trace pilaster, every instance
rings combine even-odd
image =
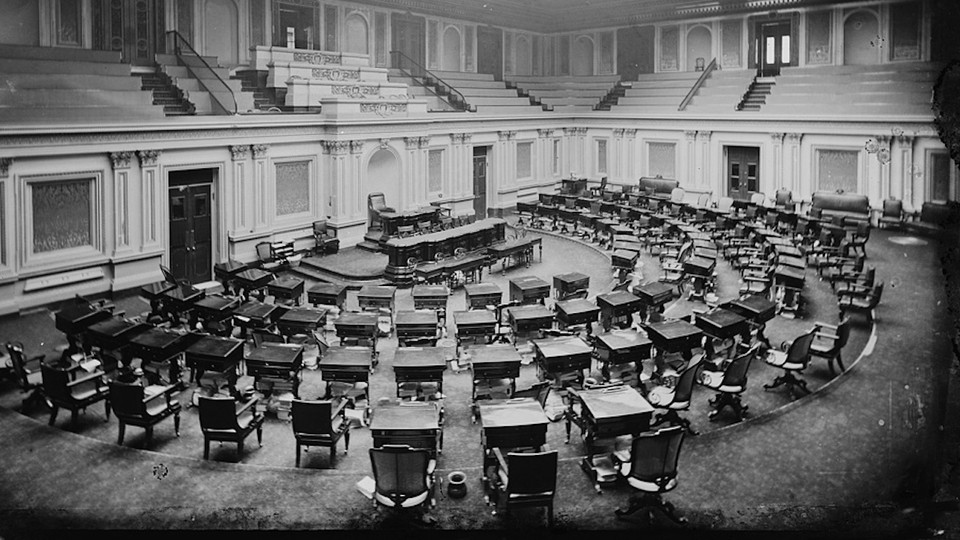
[[[110,154],[113,172],[112,197],[106,200],[112,200],[114,204],[113,213],[113,249],[114,256],[130,251],[130,233],[129,214],[130,164],[134,152],[126,151],[114,152]]]
[[[322,148],[329,157],[327,166],[330,189],[329,199],[330,211],[335,222],[347,218],[345,195],[344,190],[346,156],[349,145],[346,141],[321,141]]]
[[[250,147],[246,145],[229,146],[231,154],[233,182],[226,185],[232,185],[233,217],[232,225],[234,232],[246,232],[247,226],[253,220],[248,218],[248,208],[247,201],[252,199],[248,193],[249,183],[246,177],[250,152]]]
[[[162,232],[162,214],[159,210],[164,203],[161,191],[161,182],[158,162],[161,150],[142,150],[137,152],[140,164],[141,172],[141,220],[142,248],[145,252],[148,248],[160,248]]]
[[[271,220],[267,210],[269,198],[267,191],[268,187],[268,157],[269,145],[261,144],[251,145],[253,158],[254,174],[254,195],[253,199],[254,211],[254,230],[262,230],[268,227]]]
[[[772,176],[773,182],[771,192],[775,192],[784,185],[783,178],[783,145],[784,133],[771,133],[772,151]],[[764,191],[763,185],[759,190]]]

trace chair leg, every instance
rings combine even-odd
[[[122,445],[125,433],[125,424],[121,421],[120,423],[119,421],[118,434],[118,438],[117,443],[118,445]]]
[[[242,458],[244,446],[244,442],[245,441],[241,440],[237,442],[237,455],[238,461]]]
[[[551,503],[547,505],[547,514],[548,528],[553,528],[554,522],[553,504]]]
[[[344,454],[347,454],[349,449],[350,437],[350,433],[348,429],[344,434],[345,446]]]
[[[105,399],[105,421],[109,421],[110,415],[111,410],[110,401],[109,399]]]
[[[148,426],[146,429],[145,448],[149,448],[151,446],[153,434],[153,426]]]
[[[844,372],[845,368],[842,362],[841,354],[839,351],[836,357],[836,362],[842,372]]]
[[[258,444],[261,448],[262,446],[262,426],[257,428],[257,436]]]
[[[79,425],[79,409],[73,409],[71,412],[71,430],[77,432]]]
[[[204,455],[203,457],[206,461],[209,457],[209,441],[205,436],[204,443]]]
[[[50,426],[54,426],[59,409],[59,407],[55,405],[54,405],[51,410],[50,419],[49,417],[48,425]]]
[[[335,467],[336,457],[336,445],[335,443],[330,446],[330,463],[331,467]]]
[[[298,441],[296,444],[296,456],[295,465],[298,469],[300,467],[301,455],[301,445]]]
[[[177,437],[180,437],[180,416],[179,412],[174,414],[174,419],[175,433]]]

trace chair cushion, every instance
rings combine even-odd
[[[719,388],[723,379],[723,372],[717,371],[704,370],[700,373],[699,382],[703,385],[715,389]]]
[[[772,350],[767,351],[767,356],[765,360],[768,364],[777,367],[783,367],[786,362],[787,358],[787,353],[782,351]]]
[[[429,494],[428,490],[424,492],[401,502],[400,506],[403,508],[407,508],[417,506],[424,502]],[[392,507],[396,506],[394,501],[383,495],[375,491],[374,496],[377,501],[385,506]]]
[[[161,398],[157,398],[147,402],[146,407],[146,414],[149,416],[158,416],[166,412],[167,408],[167,404],[165,399]]]
[[[744,386],[740,385],[722,385],[717,388],[717,390],[722,393],[740,393],[744,391]]]
[[[665,386],[657,386],[650,390],[647,396],[647,400],[651,405],[660,406],[670,405],[673,401],[675,394],[675,389],[669,388]]]

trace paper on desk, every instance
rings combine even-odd
[[[369,476],[366,476],[356,483],[356,486],[359,492],[369,499],[372,499],[375,489],[375,482],[373,478]]]

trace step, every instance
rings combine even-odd
[[[629,96],[619,99],[619,105],[673,105],[674,107],[678,106],[683,100],[685,96],[683,95],[675,95],[671,96],[645,96],[641,97],[635,96]]]
[[[196,57],[192,57],[192,55],[183,55],[179,57],[173,54],[167,54],[157,53],[155,56],[155,63],[163,65],[178,65],[181,57],[185,60],[192,59],[193,61],[197,61]],[[219,67],[219,59],[215,56],[200,56],[213,68]],[[258,71],[256,70],[247,70],[250,71]]]
[[[75,48],[49,47],[39,47],[16,45],[0,44],[0,58],[10,58],[28,60],[53,61],[106,63],[120,64],[122,56],[119,51],[109,51]]]
[[[24,73],[9,73],[2,76],[3,81],[8,88],[15,88],[23,90],[32,89],[94,89],[124,91],[139,91],[141,85],[139,80],[128,75],[109,76],[105,75],[75,74],[70,75],[47,73],[30,74]]]
[[[428,70],[432,73],[445,80],[449,79],[483,81],[489,81],[496,82],[491,74],[468,72],[454,71]]]
[[[474,80],[470,79],[466,80],[448,79],[444,78],[442,81],[456,88],[462,92],[466,89],[476,88],[477,89],[500,89],[505,91],[516,92],[512,89],[508,89],[504,83],[500,81],[492,81]]]
[[[366,251],[377,253],[381,252],[381,250],[378,243],[367,240],[365,240],[355,245],[357,248]]]
[[[0,73],[7,74],[19,73],[26,74],[94,75],[128,77],[131,75],[131,67],[127,64],[120,64],[93,62],[62,61],[46,60],[0,58]]]
[[[106,107],[133,108],[152,105],[152,97],[150,93],[138,90],[130,91],[119,91],[92,89],[35,89],[28,91],[12,91],[7,88],[0,87],[0,104],[28,107],[57,107],[67,103],[71,108],[78,107]]]
[[[475,96],[467,96],[467,100],[471,105],[480,106],[530,106],[530,103],[528,99],[515,96],[511,97],[497,97]]]

